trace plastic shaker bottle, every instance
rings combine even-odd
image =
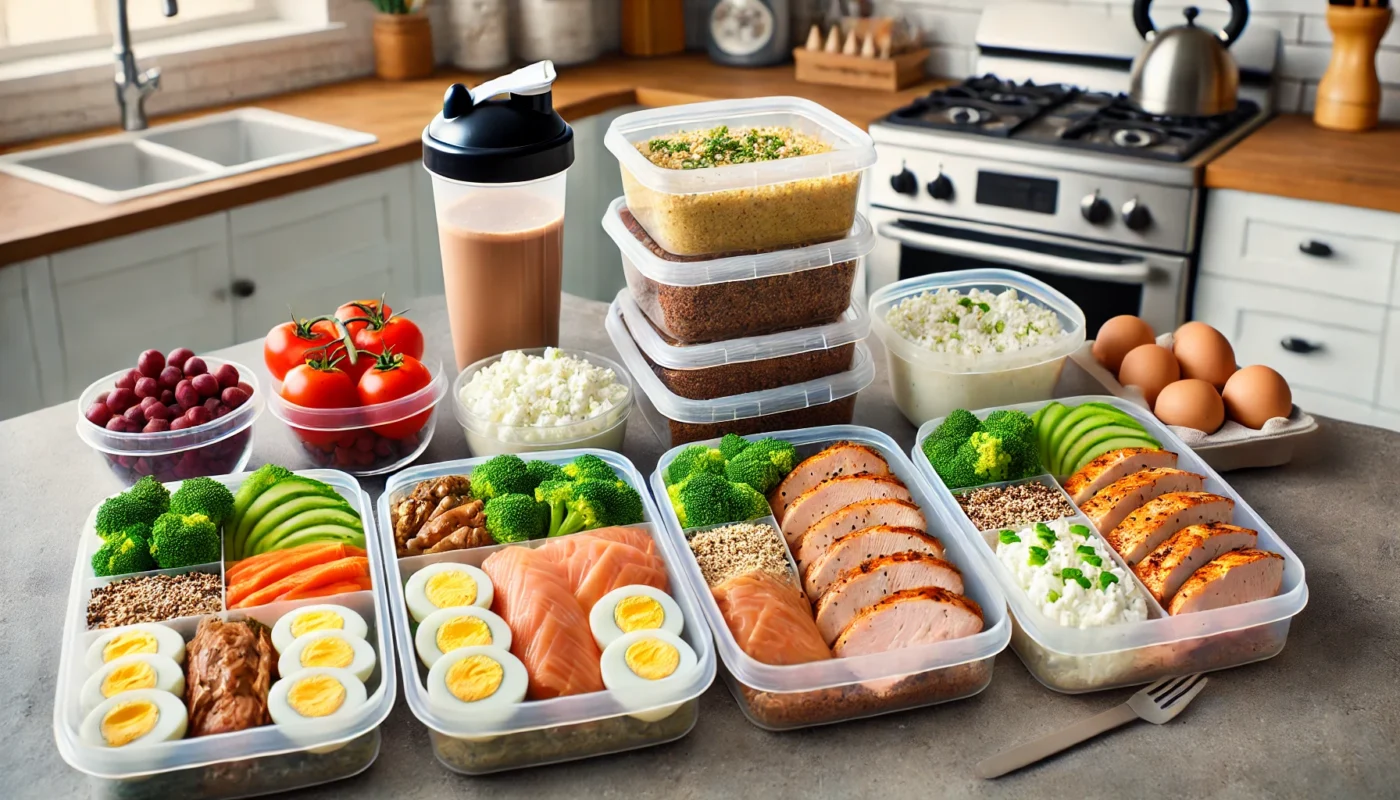
[[[458,369],[502,351],[558,345],[562,273],[566,172],[574,160],[573,131],[553,109],[551,89],[557,74],[551,61],[543,61],[470,89],[457,83],[446,91],[442,110],[423,131],[423,164],[432,176],[448,312]]]

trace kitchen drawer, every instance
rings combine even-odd
[[[1218,328],[1232,342],[1239,365],[1265,364],[1279,371],[1295,389],[1326,393],[1365,403],[1375,403],[1387,309],[1383,306],[1350,302],[1303,292],[1202,275],[1196,289],[1196,317]],[[1297,340],[1293,350],[1282,343]]]
[[[1385,338],[1382,350],[1382,371],[1377,399],[1378,406],[1391,411],[1400,412],[1400,309],[1391,308],[1388,313]]]

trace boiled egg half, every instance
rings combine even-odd
[[[319,630],[298,637],[284,650],[279,653],[278,672],[282,675],[289,675],[304,669],[314,667],[328,667],[347,670],[362,682],[367,681],[376,663],[377,658],[373,647],[363,639],[352,636],[342,630]]]
[[[186,652],[184,638],[172,628],[155,623],[142,623],[104,632],[93,641],[86,654],[85,665],[88,673],[97,672],[105,664],[125,656],[140,654],[157,654],[167,656],[177,664],[183,664]]]
[[[600,598],[590,612],[590,627],[599,649],[606,649],[613,641],[627,633],[642,630],[663,630],[678,636],[682,632],[684,621],[678,604],[666,593],[649,585],[630,585],[617,588]]]
[[[115,695],[98,704],[85,718],[80,729],[80,739],[92,745],[114,748],[152,744],[181,739],[187,731],[188,717],[184,704],[172,693],[158,689],[149,688],[129,691]]]
[[[272,685],[268,695],[268,711],[275,724],[293,728],[300,732],[327,732],[342,725],[345,719],[367,702],[367,692],[364,684],[348,670],[331,667],[311,667],[283,674],[283,678]]]
[[[436,610],[443,608],[470,606],[489,609],[493,600],[493,586],[487,574],[475,566],[452,562],[439,562],[414,573],[407,581],[405,587],[405,599],[409,612],[415,621],[421,622]]]
[[[506,649],[494,646],[473,646],[453,650],[438,658],[429,671],[428,682],[429,704],[434,711],[451,719],[481,723],[507,718],[525,697],[528,687],[528,674],[522,662]]]
[[[471,606],[438,609],[421,621],[415,634],[415,645],[417,653],[425,666],[431,669],[444,654],[464,647],[479,646],[494,646],[508,651],[512,643],[512,632],[503,619],[490,610]]]
[[[286,652],[294,640],[310,633],[322,631],[339,631],[349,637],[364,640],[368,633],[368,627],[363,617],[354,610],[344,606],[332,604],[317,604],[301,607],[285,614],[276,621],[271,632],[272,643],[279,654]]]
[[[88,713],[106,700],[122,693],[146,689],[154,689],[170,693],[182,698],[185,688],[185,679],[183,669],[167,656],[154,653],[137,653],[109,661],[85,681],[80,692],[80,702],[84,713]]]
[[[677,635],[661,629],[632,631],[617,638],[603,650],[600,666],[603,683],[624,705],[636,707],[653,703],[677,692],[685,682],[692,678],[698,666],[698,659],[693,649]],[[656,719],[662,718],[676,709],[672,706],[655,710]],[[646,720],[645,715],[633,715]]]

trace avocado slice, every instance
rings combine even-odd
[[[1070,475],[1078,471],[1095,458],[1111,451],[1126,448],[1146,448],[1161,449],[1160,443],[1150,437],[1138,436],[1120,436],[1102,440],[1083,451],[1081,456],[1071,466]]]
[[[331,524],[343,526],[351,530],[363,530],[362,524],[358,515],[347,509],[337,508],[313,508],[294,515],[257,536],[250,535],[244,547],[254,553],[283,548],[280,541],[301,530],[315,526]]]
[[[1138,425],[1111,424],[1090,431],[1071,444],[1064,457],[1066,475],[1071,475],[1087,464],[1089,459],[1083,459],[1084,454],[1103,441],[1122,438],[1129,438],[1142,441],[1151,441],[1150,437]],[[1147,445],[1139,444],[1132,446],[1141,447]]]
[[[1047,468],[1057,476],[1065,475],[1064,468],[1065,455],[1074,442],[1080,436],[1096,427],[1112,424],[1127,416],[1115,409],[1111,413],[1100,407],[1082,404],[1070,409],[1058,422],[1053,432],[1049,443]]]
[[[299,497],[310,496],[319,496],[343,499],[335,489],[328,485],[310,478],[294,475],[273,485],[258,496],[245,513],[233,540],[233,551],[241,557],[252,555],[252,551],[248,544],[249,535],[263,516],[282,504]]]
[[[297,515],[312,510],[337,508],[354,513],[348,503],[338,495],[334,497],[319,495],[306,495],[294,498],[277,506],[264,515],[251,530],[244,541],[245,544],[257,541],[283,523]]]
[[[365,545],[364,532],[336,524],[322,524],[300,529],[274,544],[264,539],[255,554],[287,549],[308,543],[328,541],[351,545],[363,549]]]
[[[1052,402],[1042,408],[1036,421],[1036,431],[1038,448],[1041,459],[1046,469],[1050,469],[1053,455],[1050,449],[1051,437],[1060,422],[1070,409],[1059,402]]]

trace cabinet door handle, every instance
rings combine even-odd
[[[1314,240],[1307,240],[1299,244],[1299,250],[1303,253],[1312,256],[1322,258],[1330,257],[1333,253],[1332,248],[1325,243]]]
[[[237,298],[249,298],[256,292],[256,284],[251,279],[235,279],[230,286],[230,293]]]
[[[1280,340],[1280,345],[1287,351],[1300,354],[1309,354],[1323,349],[1323,345],[1319,343],[1314,343],[1298,337],[1288,337]]]

